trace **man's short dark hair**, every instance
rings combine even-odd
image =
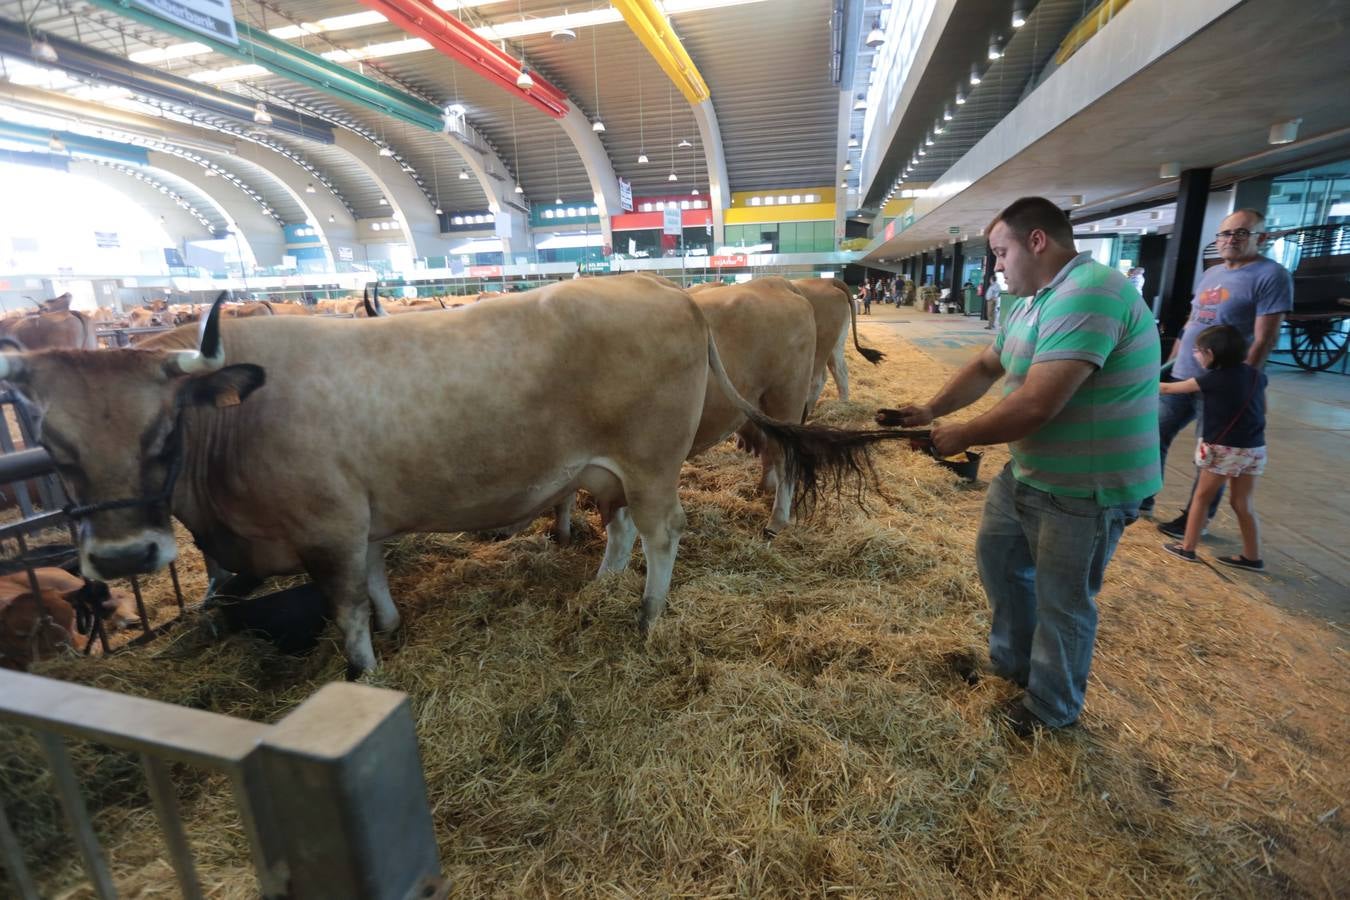
[[[1246,339],[1235,327],[1227,325],[1215,325],[1205,329],[1197,335],[1195,346],[1200,349],[1209,350],[1213,355],[1213,369],[1231,368],[1245,361],[1247,349]]]
[[[1041,197],[1024,197],[1014,202],[997,215],[986,230],[986,234],[991,234],[994,226],[1001,222],[1020,240],[1025,241],[1033,230],[1040,229],[1054,242],[1068,249],[1074,249],[1073,227],[1066,213],[1049,200]]]

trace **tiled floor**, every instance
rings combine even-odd
[[[1350,626],[1350,463],[1350,377],[1324,373],[1311,374],[1288,366],[1270,365],[1267,401],[1270,464],[1258,487],[1257,506],[1263,530],[1263,553],[1269,570],[1264,574],[1234,573],[1235,578],[1253,578],[1275,603],[1322,617],[1343,627]],[[990,342],[991,334],[980,320],[874,305],[872,316],[858,318],[862,329],[888,327],[942,363],[957,367]],[[1158,507],[1159,520],[1172,519],[1186,503],[1194,472],[1187,449],[1194,446],[1194,428],[1188,428],[1174,442]],[[1201,555],[1220,555],[1241,552],[1236,520],[1225,503],[1202,543]]]

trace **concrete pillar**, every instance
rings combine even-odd
[[[967,311],[964,308],[964,299],[962,293],[962,272],[964,264],[963,255],[963,246],[961,242],[953,244],[950,272],[948,283],[951,299],[961,298],[963,313]]]
[[[1158,305],[1154,314],[1160,319],[1165,342],[1178,336],[1188,316],[1198,255],[1204,244],[1202,237],[1212,173],[1212,169],[1190,169],[1181,173],[1174,228],[1165,253]]]

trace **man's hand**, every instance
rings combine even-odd
[[[952,456],[965,450],[970,444],[962,424],[955,423],[941,424],[933,426],[931,437],[933,448],[937,455],[943,457]]]
[[[932,407],[928,405],[908,405],[898,409],[886,408],[878,409],[874,420],[880,425],[890,427],[909,427],[922,426],[931,423],[934,417]]]

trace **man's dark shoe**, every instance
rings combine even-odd
[[[999,711],[999,717],[1006,726],[1018,737],[1024,739],[1030,739],[1038,732],[1050,733],[1072,727],[1075,723],[1056,728],[1046,723],[1023,704],[1020,694]]]
[[[1178,517],[1168,522],[1157,525],[1159,531],[1167,536],[1179,539],[1184,538],[1188,514],[1185,510]],[[1201,531],[1201,536],[1208,535],[1208,521],[1205,526]]]

